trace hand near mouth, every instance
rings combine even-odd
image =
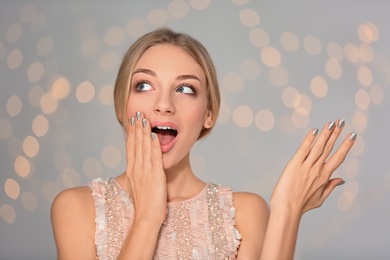
[[[163,166],[162,156],[159,139],[156,134],[151,132],[150,122],[142,117],[141,113],[137,112],[135,117],[131,117],[128,128],[128,134],[126,143],[127,161],[126,176],[127,174],[127,187],[134,205],[135,216],[131,228],[127,237],[127,247],[132,248],[133,241],[144,238],[147,242],[144,248],[137,246],[136,250],[144,250],[148,251],[148,247],[150,247],[150,252],[153,254],[158,235],[161,225],[166,217],[167,203],[167,195],[166,178]]]

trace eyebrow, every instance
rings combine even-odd
[[[139,68],[134,71],[133,76],[138,73],[144,73],[154,77],[157,77],[157,75],[154,71],[147,69],[143,68]],[[177,80],[181,80],[192,79],[199,81],[200,83],[201,81],[197,76],[190,74],[186,74],[184,75],[180,75],[176,77]]]

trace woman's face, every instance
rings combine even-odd
[[[151,47],[142,55],[136,66],[131,78],[131,85],[130,94],[128,102],[127,112],[129,117],[134,116],[137,111],[143,113],[144,117],[150,122],[153,132],[157,133],[161,144],[161,148],[163,155],[164,168],[168,169],[180,163],[188,154],[190,150],[198,138],[203,127],[210,127],[207,122],[211,122],[211,114],[208,109],[208,105],[206,83],[206,77],[201,67],[191,56],[181,49],[172,45],[166,44]]]

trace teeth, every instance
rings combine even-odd
[[[156,126],[157,129],[164,130],[175,130],[175,129],[169,126]]]

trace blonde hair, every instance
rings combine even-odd
[[[214,126],[218,116],[220,104],[220,94],[216,71],[210,55],[204,46],[198,41],[189,35],[175,32],[168,28],[160,28],[146,34],[139,38],[135,43],[130,46],[123,59],[117,75],[114,92],[114,98],[115,110],[117,118],[122,127],[126,130],[128,121],[127,114],[127,105],[130,93],[131,77],[137,63],[146,50],[151,47],[162,44],[170,44],[176,47],[180,48],[193,57],[196,62],[202,67],[206,77],[208,105],[208,108],[211,113]],[[211,130],[211,128],[204,128],[200,134],[199,139],[207,135]]]

